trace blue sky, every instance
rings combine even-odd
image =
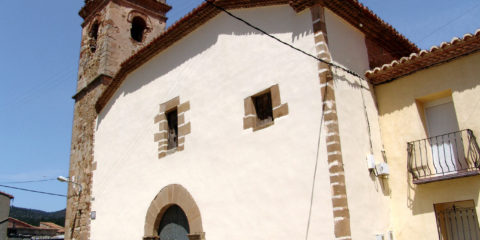
[[[54,180],[58,175],[68,176],[71,131],[73,114],[73,101],[71,97],[75,91],[81,32],[81,19],[77,13],[83,4],[84,0],[0,0],[0,29],[2,33],[0,39],[0,149],[1,157],[0,184],[62,194],[66,193],[66,184]],[[360,0],[366,5],[422,49],[425,49],[469,32],[473,32],[480,27],[480,0],[458,0],[454,2],[445,0]],[[66,198],[26,192],[0,187],[0,190],[16,196],[13,205],[23,207],[52,211],[65,208]],[[166,0],[174,8],[168,13],[169,25],[199,4],[202,0]],[[40,182],[18,183],[18,181],[43,180]]]

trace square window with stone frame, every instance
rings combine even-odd
[[[253,96],[252,99],[254,104],[256,115],[257,120],[256,123],[256,127],[260,127],[268,124],[274,121],[271,95],[270,90],[266,92],[261,94],[257,96]]]
[[[254,131],[262,129],[270,126],[274,124],[275,119],[279,118],[288,114],[288,107],[287,103],[281,103],[280,94],[278,85],[274,85],[251,96],[244,99],[245,114],[244,119],[244,129],[252,128]]]

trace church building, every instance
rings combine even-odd
[[[166,14],[171,8],[165,0],[86,0],[79,16],[84,18],[73,126],[69,180],[74,183],[69,185],[64,239],[213,240],[227,239],[250,240],[291,239],[414,239],[400,236],[402,223],[395,219],[396,209],[407,212],[395,191],[406,186],[407,169],[397,169],[387,159],[406,165],[408,159],[389,154],[389,148],[406,150],[407,142],[400,146],[386,134],[398,134],[398,126],[409,121],[407,117],[397,116],[405,121],[391,125],[389,115],[402,113],[388,108],[389,95],[398,93],[389,83],[404,76],[389,68],[376,68],[421,50],[356,0],[214,0],[206,1],[166,29]],[[398,183],[393,189],[389,174],[398,174]],[[385,103],[377,102],[377,90]],[[417,219],[415,213],[401,219]],[[432,231],[436,233],[435,214]]]

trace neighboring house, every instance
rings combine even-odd
[[[51,222],[40,222],[39,227],[44,228],[55,229],[57,233],[57,235],[63,235],[65,232],[64,227],[63,227]]]
[[[10,209],[10,204],[11,200],[15,197],[6,193],[0,191],[0,239],[5,239],[7,235],[8,218]]]
[[[430,239],[437,233],[419,223],[406,230],[401,223],[415,224],[408,217],[420,215],[420,223],[427,218],[425,200],[418,204],[425,208],[420,211],[405,209],[405,183],[417,184],[429,181],[418,177],[407,183],[407,155],[391,155],[407,147],[407,142],[415,140],[396,127],[415,122],[401,115],[402,108],[387,114],[382,106],[389,105],[388,91],[382,88],[405,80],[400,79],[381,85],[403,75],[376,81],[374,77],[388,70],[388,66],[369,74],[371,82],[361,77],[367,71],[420,50],[356,0],[295,0],[216,0],[214,5],[205,2],[165,31],[166,13],[171,8],[162,0],[88,0],[79,14],[84,18],[77,93],[74,97],[75,105],[70,166],[70,180],[66,218],[65,239],[178,239],[393,239]],[[283,44],[234,18],[220,9],[225,9],[283,42]],[[398,123],[391,126],[385,117],[399,113]],[[407,139],[400,145],[391,142],[400,136]],[[388,178],[387,159],[391,165],[392,179]],[[411,56],[409,61],[422,58],[426,53]],[[438,206],[439,211],[449,208],[448,204]],[[473,196],[459,200],[478,199]],[[424,231],[416,235],[411,230]]]
[[[428,51],[422,51],[368,72],[367,76],[375,85],[382,136],[391,173],[389,180],[391,189],[392,225],[397,239],[438,239],[464,239],[480,239],[478,224],[479,209],[478,204],[480,184],[480,150],[476,139],[480,134],[480,30],[473,34],[467,34],[461,39],[455,38],[450,42],[433,47]]]
[[[11,217],[8,217],[8,239],[51,239],[64,239],[62,238],[58,238],[58,236],[62,235],[64,231],[62,227],[52,223],[46,223],[44,222],[39,225],[41,226],[34,226],[27,223]]]

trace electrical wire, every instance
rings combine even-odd
[[[373,147],[371,129],[370,122],[369,120],[367,108],[363,91],[363,86],[362,79],[360,79],[360,83],[361,87],[360,90],[362,101],[365,118],[367,126],[367,131],[369,138],[370,154],[373,154]]]
[[[461,18],[464,17],[469,14],[474,10],[480,7],[480,4],[478,4],[473,7],[469,8],[467,11],[463,12],[459,15],[457,16],[453,19],[449,21],[445,24],[437,28],[428,34],[426,35],[421,39],[417,42],[422,42],[429,37],[434,34],[438,31],[451,24]]]
[[[5,182],[0,182],[0,184],[14,184],[31,183],[44,182],[56,180],[56,178],[51,178],[53,179],[49,179],[35,180],[31,180],[21,181]]]
[[[325,60],[313,55],[282,40],[270,34],[264,30],[260,28],[255,26],[247,21],[233,14],[227,10],[217,5],[212,1],[207,0],[203,0],[207,3],[221,11],[225,12],[225,13],[252,28],[258,31],[275,40],[280,43],[285,45],[305,55],[315,59],[316,60],[335,68],[344,70],[346,72],[363,79],[359,74],[351,70],[344,67]]]
[[[317,147],[317,151],[316,155],[314,171],[313,176],[311,194],[310,201],[308,218],[306,230],[305,240],[308,240],[309,231],[310,227],[312,211],[313,209],[313,205],[315,189],[315,185],[317,173],[318,163],[319,162],[320,144],[322,133],[324,118],[324,113],[326,104],[325,104],[328,91],[328,86],[325,86],[325,89],[323,93],[322,100],[321,105],[322,103],[322,111],[321,115],[319,132],[318,136]]]
[[[0,187],[3,187],[13,189],[24,191],[36,193],[48,195],[64,197],[67,197],[67,195],[52,193],[40,191],[28,189],[15,187],[11,186],[4,185],[0,184]]]
[[[260,28],[233,14],[227,10],[217,5],[210,0],[203,0],[219,10],[224,12],[233,18],[262,33],[278,42],[287,46],[301,53],[327,65],[336,69],[340,69],[354,76],[359,78],[360,82],[365,79],[357,73],[353,71],[342,66],[336,64],[317,57],[298,48],[288,43],[283,41],[276,37],[268,33],[264,30]],[[325,87],[325,89],[322,101],[322,114],[320,123],[319,136],[317,144],[317,153],[315,163],[313,178],[312,188],[310,200],[309,212],[306,231],[305,240],[308,240],[309,228],[310,230],[311,217],[313,206],[314,195],[319,156],[323,121],[324,121],[325,99],[327,92],[328,87]],[[370,124],[363,94],[363,92],[361,92],[362,96],[362,101],[364,108],[367,124],[369,136],[370,146],[371,151],[373,151],[371,136]],[[363,84],[361,83],[360,91],[364,91],[363,90]]]

